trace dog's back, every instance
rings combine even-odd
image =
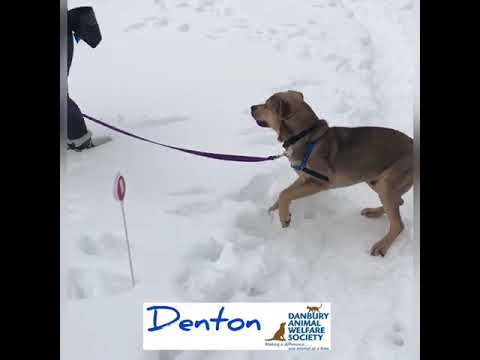
[[[329,155],[331,164],[335,164],[335,170],[341,173],[345,171],[351,176],[353,181],[366,181],[377,176],[384,170],[403,157],[412,157],[413,162],[413,139],[401,132],[393,129],[378,127],[356,127],[352,128],[344,127],[331,127],[325,135],[325,138],[331,151]]]

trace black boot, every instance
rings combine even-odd
[[[67,148],[70,150],[73,150],[79,152],[83,150],[91,148],[95,146],[92,142],[91,139],[90,139],[78,146],[75,145],[75,143],[71,143],[67,144]]]
[[[67,147],[69,150],[73,150],[78,152],[94,147],[94,145],[92,142],[91,132],[87,130],[87,133],[83,136],[77,139],[72,140],[68,139],[67,143]]]

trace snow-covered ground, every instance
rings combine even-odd
[[[285,159],[259,164],[231,163],[199,158],[138,141],[88,122],[95,135],[111,134],[114,141],[83,153],[68,152],[63,190],[62,265],[62,360],[209,359],[279,359],[316,358],[364,360],[415,359],[417,351],[415,308],[416,294],[413,233],[413,190],[407,194],[401,211],[406,227],[385,258],[369,256],[369,248],[387,232],[387,218],[372,220],[360,216],[360,209],[380,203],[376,195],[365,185],[333,190],[292,203],[293,222],[289,229],[282,229],[276,216],[271,218],[266,211],[281,190],[296,178]],[[265,156],[282,152],[273,131],[258,127],[249,114],[250,105],[260,103],[277,90],[300,90],[317,114],[334,126],[391,126],[413,136],[413,107],[415,52],[414,0],[105,0],[87,1],[71,0],[69,6],[93,5],[104,37],[96,50],[83,43],[76,44],[68,91],[82,111],[140,135],[171,144],[209,151]],[[142,352],[141,304],[150,301],[308,301],[312,299],[332,302],[332,351],[323,353],[233,352]],[[120,170],[127,180],[126,210],[137,285],[131,290],[120,206],[112,197],[113,178]]]

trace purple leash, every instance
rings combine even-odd
[[[248,156],[241,155],[223,154],[213,153],[200,151],[181,148],[164,144],[139,136],[116,127],[89,116],[85,114],[83,114],[84,117],[92,121],[108,128],[115,131],[134,138],[157,145],[168,148],[188,153],[199,156],[227,161],[248,162],[258,162],[274,160],[284,156],[284,154],[270,156],[266,157]]]

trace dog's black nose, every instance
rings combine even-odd
[[[251,111],[252,115],[253,113],[257,108],[259,106],[255,105],[252,105],[251,107]]]

